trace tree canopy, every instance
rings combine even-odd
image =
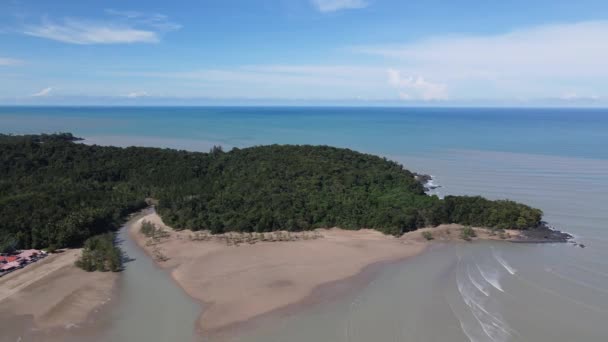
[[[323,146],[295,145],[270,145],[225,151],[217,146],[209,153],[191,152],[157,148],[130,147],[126,148],[94,146],[77,143],[70,133],[56,135],[0,136],[0,240],[22,248],[81,246],[87,238],[114,230],[126,215],[147,206],[145,200],[152,198],[158,201],[157,211],[170,226],[195,230],[208,229],[216,233],[230,231],[261,232],[279,230],[297,231],[336,226],[347,229],[371,228],[396,235],[425,226],[433,226],[443,223],[456,223],[489,227],[526,229],[539,225],[542,215],[541,211],[513,201],[492,201],[480,197],[448,196],[444,199],[426,195],[423,187],[410,172],[397,163],[383,158],[346,149]]]
[[[121,250],[114,245],[114,234],[109,232],[104,234],[94,236],[87,239],[84,244],[82,255],[75,263],[75,265],[89,272],[97,271],[106,272],[117,272],[122,270],[122,260],[123,258]]]

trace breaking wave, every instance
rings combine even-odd
[[[477,285],[472,280],[468,267],[466,272],[469,277],[465,277],[465,271],[460,268],[457,272],[456,278],[458,290],[462,299],[469,309],[483,332],[487,337],[481,340],[489,340],[495,342],[501,342],[508,341],[516,332],[512,329],[508,325],[498,312],[490,312],[486,305],[488,297],[480,297],[479,292],[481,292]],[[470,338],[476,334],[473,332],[471,327],[462,328],[471,341],[477,341],[478,337]]]
[[[467,274],[470,281],[478,290],[486,296],[488,296],[490,295],[486,288],[479,282],[475,279],[471,273],[470,265],[468,263],[467,266]]]
[[[490,271],[484,270],[476,263],[475,264],[479,272],[486,282],[491,285],[498,290],[502,292],[504,292],[504,291],[499,281],[500,275],[498,271],[494,270]]]
[[[495,260],[500,264],[512,275],[514,275],[517,271],[503,258],[496,252],[494,248],[492,248],[492,254]]]

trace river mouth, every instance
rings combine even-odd
[[[98,321],[97,332],[90,341],[132,341],[136,342],[165,341],[195,341],[199,339],[195,330],[195,323],[202,310],[201,305],[190,297],[178,286],[173,281],[168,271],[161,269],[153,261],[129,236],[129,227],[148,211],[144,210],[140,213],[133,215],[117,234],[118,244],[125,254],[126,260],[124,269],[118,281],[112,301],[112,305],[105,309]]]

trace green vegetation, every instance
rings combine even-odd
[[[16,251],[17,241],[13,238],[10,236],[5,236],[7,235],[3,236],[0,236],[0,253],[12,253]]]
[[[526,229],[538,225],[543,214],[540,210],[510,201],[492,201],[479,197],[448,196],[444,200],[425,194],[422,185],[415,180],[412,173],[396,163],[376,156],[325,146],[294,146],[272,145],[225,151],[220,147],[214,147],[210,154],[154,148],[127,148],[92,146],[77,143],[71,134],[33,136],[0,136],[0,241],[10,237],[17,248],[32,248],[81,246],[89,237],[115,230],[125,216],[146,206],[145,199],[156,199],[158,211],[166,223],[174,227],[196,230],[208,229],[215,233],[232,231],[260,233],[279,230],[298,231],[337,226],[347,229],[373,228],[388,234],[398,235],[421,227],[449,223],[490,227]]]
[[[122,254],[119,248],[114,245],[114,233],[105,233],[105,234],[94,236],[85,241],[81,258],[76,261],[76,266],[77,266],[89,272],[96,271],[109,272],[107,271],[116,272],[122,270]]]
[[[471,239],[477,236],[475,231],[472,227],[468,226],[465,226],[461,231],[461,237],[462,239],[467,241],[471,241]]]
[[[148,221],[143,221],[140,230],[141,233],[145,236],[152,239],[153,241],[157,241],[161,239],[165,238],[169,236],[169,233],[161,228],[156,226],[155,224]]]
[[[430,241],[434,239],[434,238],[431,232],[429,231],[424,231],[423,233],[422,231],[422,236],[428,241]]]
[[[158,229],[155,224],[152,223],[148,221],[143,221],[140,230],[141,233],[147,237],[151,237],[153,238],[156,234],[158,230]]]

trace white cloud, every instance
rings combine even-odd
[[[447,86],[443,84],[430,82],[419,76],[415,77],[402,77],[401,72],[394,69],[388,69],[388,80],[389,84],[397,89],[399,93],[399,97],[403,100],[414,100],[421,99],[426,101],[437,100],[445,100],[448,98],[447,93]]]
[[[319,65],[255,65],[251,66],[241,66],[230,69],[203,69],[184,71],[171,71],[129,72],[119,73],[120,75],[200,81],[213,84],[223,82],[262,86],[267,85],[295,86],[299,85],[314,86],[332,86],[336,87],[345,86],[366,86],[373,82],[381,82],[385,77],[385,70],[381,68],[349,66]]]
[[[66,43],[89,45],[87,44],[110,44],[133,43],[154,43],[159,41],[158,33],[147,30],[141,30],[126,26],[119,26],[112,24],[87,22],[72,20],[65,20],[62,24],[57,24],[49,22],[39,25],[26,27],[23,33],[27,35],[54,40]]]
[[[134,91],[136,92],[132,92],[126,95],[125,97],[130,98],[138,98],[151,96],[146,92],[144,91]]]
[[[608,21],[591,21],[572,24],[549,25],[527,28],[496,35],[452,36],[436,37],[402,45],[393,45],[358,47],[357,51],[378,55],[397,60],[409,69],[446,78],[472,78],[492,80],[511,78],[533,82],[534,78],[583,77],[608,77],[608,46],[605,42],[608,35]]]
[[[105,11],[108,17],[103,20],[94,21],[79,19],[72,19],[68,18],[58,22],[46,19],[39,24],[27,25],[22,28],[22,33],[27,35],[54,40],[66,43],[87,45],[92,44],[118,44],[141,43],[154,43],[159,42],[162,34],[172,31],[179,30],[182,26],[170,21],[166,15],[155,13],[151,14],[133,11],[120,11],[109,9]]]
[[[36,93],[31,95],[31,97],[45,97],[49,96],[53,89],[52,87],[48,87],[46,88],[45,88]]]
[[[23,63],[23,61],[16,59],[10,58],[0,57],[0,66],[10,66],[19,65]]]
[[[367,1],[363,0],[311,0],[313,5],[319,11],[323,13],[333,12],[341,10],[350,9],[358,9],[367,7],[368,5]]]
[[[186,96],[262,98],[276,98],[280,99],[293,98],[330,98],[334,99],[353,98],[385,98],[389,96],[395,97],[393,90],[386,82],[386,68],[339,65],[251,65],[228,68],[184,70],[148,71],[135,71],[109,72],[113,76],[123,77],[133,82],[144,82],[155,85],[154,94]],[[148,82],[137,78],[154,79],[154,82]],[[179,93],[174,93],[174,89],[180,89]]]
[[[564,94],[564,89],[573,90],[580,94],[590,94],[604,99],[608,97],[608,44],[604,43],[608,35],[608,21],[589,21],[576,23],[547,25],[517,29],[506,33],[487,35],[449,35],[433,37],[398,45],[388,44],[355,47],[354,51],[384,57],[384,63],[406,76],[423,76],[426,80],[449,85],[449,100],[473,100],[490,99],[494,101],[510,101],[518,98],[535,99],[557,99],[556,94]]]
[[[578,93],[574,92],[566,92],[559,97],[560,100],[569,101],[596,101],[600,100],[600,97],[596,95],[579,95]]]

